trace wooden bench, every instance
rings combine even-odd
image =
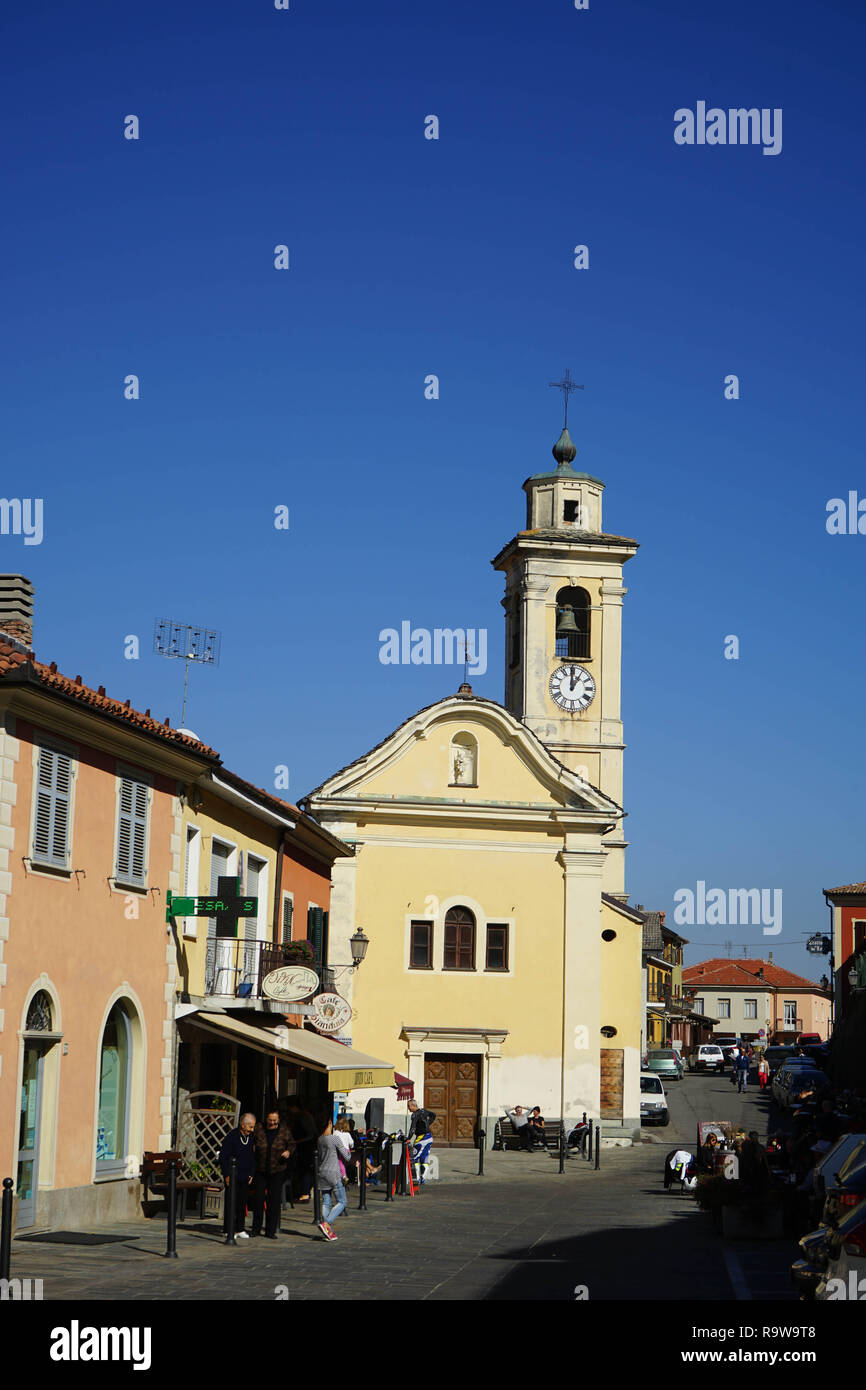
[[[495,1123],[493,1150],[502,1150],[522,1148],[519,1132],[515,1127],[510,1117],[504,1116]],[[557,1151],[562,1127],[561,1122],[557,1120],[545,1120],[544,1135],[550,1151]],[[542,1146],[535,1144],[536,1149]]]
[[[143,1156],[140,1173],[144,1191],[143,1200],[148,1200],[149,1192],[161,1197],[168,1197],[168,1163],[174,1159],[178,1165],[178,1179],[176,1185],[178,1197],[178,1221],[185,1221],[188,1194],[198,1194],[198,1216],[204,1220],[206,1195],[210,1192],[222,1193],[222,1184],[214,1181],[187,1178],[183,1176],[185,1159],[182,1153],[173,1151],[158,1152],[146,1151]]]

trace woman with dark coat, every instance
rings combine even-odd
[[[279,1231],[282,1191],[286,1178],[289,1160],[295,1144],[286,1122],[282,1121],[275,1108],[266,1115],[264,1125],[257,1123],[253,1136],[254,1158],[255,1162],[252,1237],[258,1236],[261,1232],[263,1214],[265,1217],[265,1238],[276,1239]]]
[[[244,1230],[248,1197],[254,1172],[252,1137],[256,1122],[254,1114],[246,1113],[240,1117],[239,1126],[227,1133],[220,1150],[219,1161],[225,1184],[226,1194],[223,1229],[228,1233],[230,1167],[232,1158],[237,1159],[235,1199],[235,1235],[246,1240],[248,1233]]]

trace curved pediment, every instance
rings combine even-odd
[[[535,736],[499,703],[471,695],[453,695],[419,711],[373,749],[326,780],[303,800],[309,803],[325,801],[384,802],[495,806],[547,810],[558,807],[619,817],[622,808],[555,758]]]

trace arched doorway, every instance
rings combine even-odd
[[[51,1049],[56,1046],[60,1035],[55,1032],[55,1016],[53,1003],[47,991],[40,989],[33,995],[27,1010],[23,1039],[22,1075],[18,1116],[16,1190],[18,1201],[17,1228],[22,1229],[35,1225],[39,1183],[40,1153],[43,1137],[43,1115],[46,1081],[46,1062]]]

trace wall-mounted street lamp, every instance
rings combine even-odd
[[[330,970],[338,970],[357,969],[365,958],[369,943],[369,939],[360,926],[350,938],[349,942],[352,959],[351,965],[332,964],[326,968]]]
[[[849,971],[847,976],[849,984],[852,989],[856,987],[858,982],[858,973],[855,967],[852,967]]]
[[[350,947],[354,969],[361,964],[365,957],[369,943],[369,939],[360,926],[350,939]]]

